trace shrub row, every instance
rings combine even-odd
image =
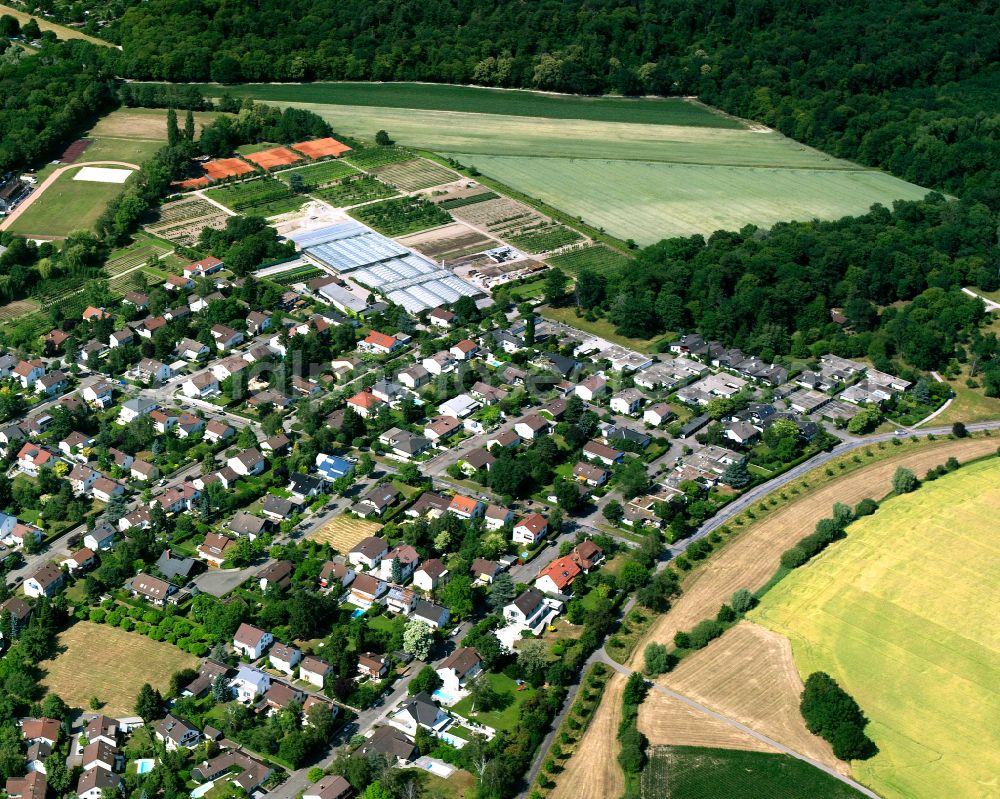
[[[210,639],[201,627],[185,619],[178,619],[174,617],[164,617],[158,613],[140,608],[127,608],[123,606],[118,606],[109,612],[103,608],[81,608],[76,611],[76,619],[117,627],[128,632],[136,632],[153,640],[167,642],[197,657],[204,657],[210,650]]]
[[[843,760],[863,760],[874,756],[878,750],[873,741],[865,734],[864,729],[868,722],[856,701],[825,672],[813,672],[806,681],[800,704],[800,710],[807,727],[813,733],[822,737],[832,745],[835,756]]]

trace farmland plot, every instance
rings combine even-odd
[[[875,758],[854,764],[856,776],[884,797],[915,799],[994,796],[1000,767],[1000,689],[1000,633],[996,587],[1000,580],[1000,550],[997,545],[996,511],[1000,504],[1000,460],[990,457],[922,486],[917,492],[890,499],[872,516],[861,519],[847,528],[847,537],[786,578],[767,594],[751,618],[790,638],[799,672],[827,671],[856,699],[871,722],[866,731],[880,749]]]
[[[355,218],[387,236],[402,235],[445,224],[451,221],[451,217],[435,205],[418,197],[406,197],[357,207],[350,212]]]
[[[196,243],[202,229],[206,227],[221,229],[225,226],[228,215],[217,206],[197,196],[191,196],[187,198],[165,204],[157,210],[157,220],[145,226],[146,230],[153,234],[184,246],[191,246]]]
[[[371,170],[373,174],[404,191],[411,192],[429,188],[461,179],[461,175],[451,170],[423,158],[417,158],[412,160],[377,167]]]
[[[306,200],[293,193],[286,184],[271,177],[266,177],[207,190],[205,195],[238,213],[247,212],[263,216],[272,216],[297,210]]]
[[[393,197],[398,194],[393,188],[373,177],[365,175],[354,178],[343,179],[340,183],[313,191],[312,195],[334,207],[344,208],[366,202]]]
[[[294,175],[302,179],[305,190],[309,191],[332,183],[343,178],[359,173],[346,162],[331,160],[321,162],[303,167],[280,171],[273,175],[289,185]]]
[[[626,256],[602,244],[598,244],[568,251],[545,259],[550,266],[559,268],[568,274],[574,275],[585,269],[598,274],[610,272],[625,266],[632,260]]]

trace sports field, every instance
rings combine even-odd
[[[641,794],[642,799],[776,799],[851,799],[862,796],[858,792],[808,764],[786,755],[685,746],[664,746],[651,749],[648,763],[643,774]]]
[[[914,493],[889,500],[877,513],[848,527],[848,536],[778,584],[751,615],[755,620],[790,638],[800,674],[821,670],[830,673],[858,702],[871,721],[867,730],[881,751],[872,759],[855,765],[854,775],[884,797],[982,797],[996,795],[1000,768],[1000,630],[996,588],[1000,581],[1000,548],[997,544],[997,510],[1000,506],[1000,460],[992,457],[927,484]]]
[[[92,229],[108,203],[123,190],[123,184],[74,180],[74,175],[87,167],[74,167],[66,170],[29,206],[13,222],[8,229],[10,232],[28,236],[63,238],[73,231]],[[136,178],[130,177],[125,186]]]
[[[386,129],[398,144],[436,151],[530,196],[545,202],[615,236],[645,244],[670,235],[709,234],[718,229],[737,229],[750,223],[766,227],[780,221],[836,218],[865,212],[874,203],[922,197],[925,192],[918,186],[828,155],[770,131],[721,116],[697,104],[681,100],[617,100],[610,98],[561,98],[523,93],[492,102],[480,93],[465,97],[454,87],[413,86],[392,93],[373,86],[371,100],[357,85],[349,89],[327,86],[250,86],[241,89],[261,99],[314,111],[344,134],[370,140],[378,129]]]
[[[53,659],[39,664],[44,674],[42,683],[71,706],[86,709],[93,695],[105,704],[102,712],[113,716],[133,714],[135,699],[142,685],[147,682],[166,693],[172,673],[197,666],[197,659],[168,643],[154,641],[137,633],[127,632],[115,627],[84,622],[78,622],[59,635],[60,654]]]

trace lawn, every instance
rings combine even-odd
[[[53,659],[39,664],[44,674],[42,683],[72,707],[87,708],[91,697],[96,695],[104,704],[103,712],[112,715],[133,713],[135,699],[142,685],[147,682],[166,693],[172,673],[197,666],[197,658],[183,652],[171,644],[153,641],[147,637],[108,626],[79,621],[59,635],[60,654]]]
[[[65,171],[15,220],[8,230],[12,233],[58,238],[64,237],[74,230],[91,230],[109,202],[122,192],[123,188],[135,180],[134,174],[125,184],[77,181],[72,178],[81,168],[73,168]]]
[[[510,696],[510,704],[505,708],[483,712],[471,712],[472,702],[471,697],[467,696],[453,706],[452,711],[456,714],[498,730],[512,730],[517,723],[520,705],[535,693],[530,687],[520,691],[514,680],[500,673],[487,672],[486,679],[490,680],[492,686],[497,693]]]
[[[653,748],[642,776],[642,799],[758,799],[764,797],[775,799],[853,799],[862,795],[833,777],[806,763],[787,755],[758,752],[688,746],[659,746]]]
[[[582,119],[672,125],[694,125],[719,128],[739,128],[740,122],[708,110],[699,104],[679,98],[651,98],[587,97],[527,91],[410,83],[315,83],[304,85],[254,84],[238,86],[201,85],[204,95],[217,97],[227,92],[236,97],[247,97],[273,103],[298,102],[381,108],[417,109],[567,119]],[[370,139],[378,128],[373,128],[367,133]]]
[[[622,346],[642,352],[653,352],[657,339],[635,339],[617,335],[614,325],[604,319],[589,321],[583,317],[577,317],[576,313],[574,308],[559,308],[545,307],[540,312],[543,317],[569,325]]]
[[[603,158],[559,158],[451,153],[451,157],[476,168],[486,175],[624,239],[648,245],[666,236],[708,235],[719,229],[736,230],[749,223],[768,228],[779,221],[829,219],[866,212],[873,203],[889,205],[896,199],[914,200],[923,197],[926,190],[879,171],[823,167],[824,156],[815,153],[816,164],[797,166],[802,154],[790,151],[789,166],[757,166],[732,163],[735,145],[721,142],[715,147],[698,146],[691,158],[704,159],[704,163],[614,160]],[[747,151],[739,159],[757,160],[752,152]],[[762,156],[760,161],[771,161],[772,155]]]
[[[343,553],[349,552],[353,547],[365,537],[377,535],[382,528],[381,524],[358,518],[352,518],[341,514],[309,534],[308,538],[330,544],[337,551]]]
[[[88,133],[87,137],[106,138],[139,139],[167,143],[167,109],[131,108],[121,108],[101,118]],[[232,116],[218,112],[200,112],[193,112],[197,136],[205,126],[220,116]],[[179,125],[183,127],[187,111],[177,111]],[[81,160],[87,160],[91,154],[91,150],[87,149]]]
[[[455,771],[447,780],[420,769],[414,769],[406,772],[408,778],[411,774],[419,786],[420,791],[418,795],[420,799],[472,799],[476,794],[475,779],[471,773],[460,769]]]
[[[874,515],[849,526],[847,539],[830,547],[806,567],[796,570],[767,593],[752,618],[791,639],[797,668],[803,676],[820,669],[829,672],[855,698],[871,721],[867,731],[881,751],[872,759],[855,765],[855,776],[884,797],[984,796],[1000,770],[1000,696],[996,689],[1000,663],[1000,634],[996,586],[1000,580],[1000,552],[997,548],[995,512],[1000,503],[1000,461],[992,457],[928,484],[913,494],[891,499]]]

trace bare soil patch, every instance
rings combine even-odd
[[[339,553],[347,553],[365,537],[377,535],[382,528],[381,524],[361,519],[352,518],[342,515],[333,519],[311,533],[308,538],[330,544]]]

